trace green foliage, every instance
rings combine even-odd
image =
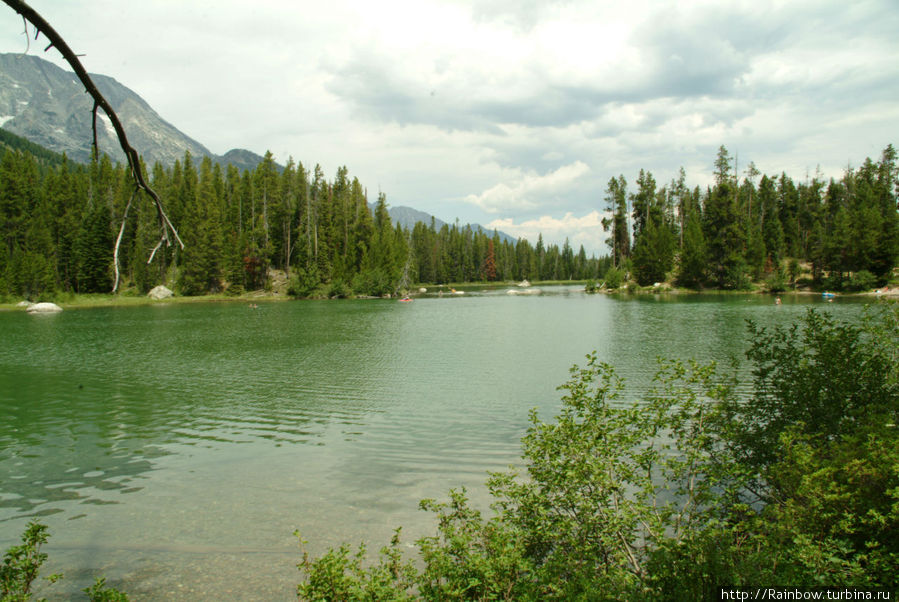
[[[678,284],[691,288],[700,288],[706,280],[708,268],[708,258],[706,244],[699,217],[691,216],[688,220],[685,228],[677,276]]]
[[[32,585],[39,575],[40,569],[49,556],[40,550],[49,538],[48,527],[36,521],[30,521],[22,536],[22,545],[10,547],[5,553],[0,570],[0,602],[25,602],[32,599]],[[128,597],[122,592],[105,586],[105,578],[98,578],[93,586],[83,590],[92,602],[128,602]],[[62,578],[63,574],[53,574],[43,578],[52,584]]]
[[[878,283],[878,280],[876,276],[867,270],[861,270],[861,271],[853,273],[847,281],[846,280],[842,288],[847,291],[861,291],[870,290],[876,287]]]
[[[616,289],[620,287],[624,280],[625,274],[623,270],[615,267],[610,267],[605,273],[603,278],[608,289]]]
[[[899,564],[899,542],[895,536],[899,529],[899,438],[896,427],[868,429],[863,432],[855,432],[830,441],[819,434],[800,434],[801,428],[788,428],[781,437],[781,456],[768,473],[769,483],[783,502],[768,505],[763,512],[770,541],[779,542],[812,585],[896,587]]]
[[[668,224],[658,223],[651,218],[638,238],[634,248],[632,261],[636,280],[641,286],[647,286],[657,282],[664,282],[673,265],[675,246],[676,242],[672,231]]]
[[[328,284],[326,298],[339,299],[347,298],[352,295],[352,291],[344,280],[340,279],[336,279]]]
[[[0,599],[4,602],[19,602],[31,599],[32,593],[31,589],[34,581],[39,575],[40,568],[47,558],[47,554],[39,550],[48,540],[47,526],[32,520],[27,526],[22,536],[22,545],[14,546],[7,550],[3,558],[3,563],[0,567]],[[52,575],[47,578],[51,583],[59,579],[62,575]]]
[[[766,278],[765,285],[768,292],[775,293],[787,291],[788,282],[787,284],[787,276],[781,266],[779,266]]]
[[[426,599],[438,600],[457,599],[490,600],[507,600],[528,599],[534,597],[533,584],[529,577],[535,569],[527,556],[520,531],[504,522],[502,516],[496,516],[487,521],[483,519],[480,512],[470,507],[464,491],[450,491],[450,501],[443,503],[427,500],[422,501],[421,507],[436,514],[438,522],[438,535],[421,539],[418,543],[425,568],[418,578],[418,592]]]
[[[662,361],[654,389],[638,403],[625,403],[623,384],[611,367],[589,354],[585,367],[573,367],[556,420],[545,423],[532,410],[529,429],[522,441],[524,474],[513,471],[493,474],[488,482],[495,513],[488,519],[470,505],[464,492],[451,491],[448,502],[423,501],[421,506],[437,515],[437,534],[418,541],[421,570],[400,560],[396,537],[373,568],[362,570],[364,547],[352,559],[346,546],[314,560],[305,555],[301,566],[308,578],[297,591],[306,599],[575,599],[710,599],[721,584],[870,587],[897,588],[899,571],[899,468],[899,309],[885,308],[871,313],[859,327],[809,311],[801,328],[766,330],[750,325],[755,340],[747,355],[754,367],[756,392],[750,401],[735,398],[736,381],[722,378],[713,367]]]
[[[320,277],[316,268],[298,268],[294,270],[288,285],[288,294],[294,297],[301,298],[305,298],[310,297],[320,284]]]
[[[727,434],[742,462],[760,469],[771,464],[779,452],[781,434],[791,427],[801,435],[813,435],[829,442],[856,432],[863,432],[872,425],[899,420],[899,386],[895,377],[897,369],[895,354],[899,333],[899,323],[894,312],[884,308],[878,311],[879,320],[859,325],[836,321],[832,317],[809,310],[801,330],[797,324],[789,328],[777,327],[770,331],[750,322],[752,344],[746,355],[753,364],[754,390],[751,402],[746,404],[735,403],[726,407],[730,415]]]
[[[356,553],[351,555],[350,548],[345,545],[336,550],[331,550],[323,556],[312,561],[304,548],[301,563],[297,566],[307,574],[307,580],[298,586],[297,592],[300,599],[315,600],[413,600],[417,598],[409,592],[414,584],[415,568],[409,563],[403,561],[399,543],[400,529],[397,528],[389,546],[381,549],[378,564],[367,569],[363,568],[366,552],[365,545],[360,545]],[[307,543],[295,532],[302,546]]]
[[[644,594],[649,584],[645,561],[658,540],[682,538],[686,532],[714,516],[715,489],[724,484],[711,460],[710,408],[700,393],[725,397],[729,390],[716,384],[712,366],[663,364],[656,378],[657,389],[641,403],[622,403],[623,385],[611,367],[590,354],[585,368],[572,368],[572,378],[563,387],[562,408],[554,423],[542,423],[532,411],[531,426],[523,440],[523,457],[527,463],[527,478],[521,479],[514,473],[494,475],[489,484],[504,518],[521,530],[529,558],[535,563],[542,596],[568,600],[587,595],[592,591],[611,591],[625,597]]]
[[[311,170],[290,160],[280,172],[270,153],[254,170],[223,169],[207,160],[197,162],[188,154],[172,166],[153,165],[152,181],[187,247],[159,247],[151,264],[145,263],[159,240],[157,216],[147,203],[139,201],[130,213],[119,254],[123,284],[144,292],[163,282],[189,295],[219,292],[226,282],[250,291],[270,286],[269,270],[316,272],[316,284],[298,283],[298,296],[329,295],[327,283],[342,281],[362,296],[393,293],[400,283],[590,279],[600,276],[611,265],[629,272],[643,285],[665,280],[674,267],[678,284],[697,289],[709,283],[722,288],[741,289],[787,258],[810,262],[815,282],[827,281],[830,288],[866,289],[871,280],[857,280],[868,272],[884,283],[899,258],[896,151],[889,144],[878,161],[868,159],[836,180],[795,183],[785,174],[770,177],[753,170],[740,182],[727,149],[720,147],[715,164],[715,184],[705,191],[687,189],[684,172],[668,185],[658,187],[650,171],[641,170],[630,195],[623,175],[611,179],[604,193],[610,256],[597,259],[569,245],[510,240],[459,224],[418,224],[409,232],[391,223],[384,194],[370,207],[364,186],[342,166],[330,182],[318,166]],[[132,187],[125,167],[104,157],[88,166],[75,165],[16,142],[0,158],[0,295],[39,297],[61,292],[106,292],[112,285],[112,248]]]
[[[83,590],[88,596],[90,602],[128,602],[129,599],[127,595],[115,589],[105,585],[107,579],[98,577],[93,585]]]
[[[382,296],[391,294],[395,291],[397,283],[390,275],[383,270],[379,269],[370,269],[361,272],[355,276],[352,282],[352,289],[355,294],[367,296]]]

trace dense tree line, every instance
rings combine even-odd
[[[878,162],[868,159],[857,169],[847,169],[842,179],[825,182],[817,176],[798,185],[784,173],[774,177],[760,174],[751,163],[740,181],[735,164],[724,146],[719,149],[713,186],[688,189],[684,170],[670,184],[659,187],[650,171],[640,170],[632,193],[623,175],[610,180],[606,192],[610,256],[597,259],[565,242],[562,246],[511,240],[466,226],[417,223],[410,231],[392,223],[383,192],[372,206],[365,187],[342,166],[330,182],[318,164],[311,170],[291,160],[281,168],[269,152],[255,169],[244,170],[186,156],[171,166],[153,165],[149,177],[186,245],[153,251],[158,241],[155,211],[150,203],[137,203],[121,234],[119,264],[127,290],[145,292],[161,282],[187,295],[223,292],[235,293],[269,287],[272,270],[284,271],[296,296],[385,295],[416,284],[479,281],[590,279],[628,273],[641,286],[673,278],[682,286],[736,288],[766,277],[773,288],[797,276],[799,261],[809,262],[814,280],[833,288],[870,286],[889,277],[899,252],[896,152],[890,144]],[[9,136],[0,141],[0,295],[35,298],[61,292],[108,292],[113,286],[113,249],[133,187],[126,167],[103,157],[89,165],[77,164]]]
[[[299,296],[384,295],[414,284],[521,279],[581,279],[597,277],[602,262],[564,244],[561,249],[538,240],[535,248],[523,239],[513,243],[457,223],[437,229],[419,223],[410,231],[392,223],[383,192],[371,206],[365,187],[342,166],[330,182],[317,164],[311,171],[292,160],[280,168],[269,153],[253,171],[213,163],[208,157],[196,162],[189,154],[169,167],[153,165],[149,182],[161,197],[186,246],[152,252],[158,241],[155,212],[150,204],[136,203],[135,214],[125,221],[119,255],[125,284],[142,293],[163,282],[185,295],[252,290],[267,287],[272,269],[283,271],[290,280],[290,292]],[[64,156],[34,155],[31,147],[6,145],[0,164],[0,228],[4,243],[0,252],[0,294],[33,298],[57,292],[108,292],[113,286],[113,248],[132,189],[125,166],[113,164],[107,156],[87,166],[68,161]]]
[[[818,175],[798,184],[784,173],[772,176],[762,175],[751,161],[740,179],[736,162],[722,145],[715,161],[714,184],[704,189],[687,187],[683,168],[677,179],[659,188],[651,172],[640,170],[633,193],[628,193],[624,175],[611,179],[606,190],[606,209],[611,215],[604,222],[614,268],[629,270],[638,284],[645,285],[672,277],[681,285],[691,287],[745,288],[752,280],[767,279],[772,288],[782,287],[787,278],[795,280],[800,268],[799,262],[807,262],[814,282],[835,289],[865,288],[887,281],[899,255],[899,217],[896,210],[899,185],[896,150],[889,144],[878,162],[866,159],[859,168],[847,168],[841,179],[825,181]]]

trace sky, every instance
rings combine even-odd
[[[899,2],[895,0],[684,1],[508,0],[461,1],[231,0],[30,0],[30,4],[69,42],[89,72],[109,75],[145,98],[161,117],[218,155],[236,147],[321,167],[330,180],[342,165],[368,189],[371,201],[384,191],[391,206],[408,205],[448,222],[477,223],[535,242],[539,231],[548,243],[583,245],[588,253],[607,254],[601,223],[608,180],[621,174],[633,185],[641,168],[652,172],[660,186],[673,180],[683,166],[689,187],[708,185],[719,145],[726,146],[742,173],[751,161],[765,175],[785,172],[799,182],[816,174],[834,178],[899,141]],[[0,52],[25,52],[22,19],[5,5],[0,11]],[[31,42],[29,52],[63,65],[56,51],[43,52],[43,38]]]

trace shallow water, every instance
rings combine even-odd
[[[529,408],[539,407],[547,419],[558,406],[557,386],[567,380],[569,367],[594,348],[628,380],[632,396],[648,388],[657,356],[727,362],[746,348],[746,318],[767,325],[792,323],[813,305],[846,319],[859,315],[863,304],[843,299],[824,305],[819,297],[788,297],[777,307],[771,297],[744,295],[665,295],[622,298],[584,294],[576,287],[547,287],[540,296],[511,296],[502,287],[454,296],[427,296],[406,304],[387,300],[261,303],[256,310],[238,302],[71,310],[54,315],[0,313],[0,548],[15,544],[29,518],[38,517],[51,527],[46,572],[63,571],[66,579],[40,591],[54,599],[76,596],[99,575],[141,600],[203,599],[294,600],[300,549],[292,531],[299,529],[313,554],[344,541],[368,541],[377,550],[401,524],[407,543],[431,529],[430,516],[418,510],[419,499],[444,497],[449,488],[465,486],[478,504],[486,505],[483,483],[487,473],[516,462]]]

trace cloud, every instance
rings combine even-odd
[[[607,236],[602,227],[602,219],[605,214],[595,210],[579,217],[574,216],[570,211],[561,218],[556,218],[549,215],[516,223],[513,218],[504,218],[496,219],[485,225],[488,230],[496,229],[517,238],[523,238],[535,244],[539,235],[549,244],[556,244],[561,247],[567,238],[572,249],[577,252],[580,246],[584,246],[586,253],[599,256],[608,252],[605,243]]]
[[[899,139],[899,43],[899,11],[894,0],[747,0],[719,1],[630,0],[627,4],[576,0],[386,0],[376,3],[333,0],[311,12],[304,3],[270,0],[251,10],[235,0],[185,2],[173,19],[170,1],[146,0],[123,13],[114,0],[98,0],[78,6],[61,0],[33,0],[32,4],[64,34],[91,71],[112,76],[142,96],[168,121],[218,154],[238,146],[320,165],[329,176],[343,164],[371,190],[384,190],[391,204],[413,206],[448,221],[486,222],[494,218],[512,219],[516,228],[544,216],[583,215],[602,207],[606,182],[621,173],[631,182],[641,168],[651,170],[659,183],[666,182],[684,165],[690,187],[710,182],[716,148],[724,143],[744,166],[752,159],[763,172],[800,178],[820,164],[826,176],[839,176],[847,163],[858,164]],[[13,11],[0,12],[0,52],[23,52],[22,24]]]
[[[509,174],[509,181],[501,181],[479,194],[471,194],[466,197],[466,201],[479,207],[487,213],[497,213],[501,211],[527,210],[558,201],[573,185],[576,181],[590,171],[589,166],[581,161],[576,161],[543,175],[532,173],[513,172]]]

